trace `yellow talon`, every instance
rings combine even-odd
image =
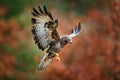
[[[57,53],[55,53],[56,60],[59,61],[60,61],[59,54]]]

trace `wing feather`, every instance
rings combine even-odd
[[[37,16],[35,13],[31,12],[33,16]]]
[[[48,12],[48,16],[53,20],[53,18],[50,12]]]
[[[33,9],[34,13],[37,15],[41,14],[34,8]]]
[[[44,10],[45,14],[48,14],[48,12],[45,6],[44,5]]]
[[[31,12],[33,16],[31,19],[31,21],[33,25],[32,30],[31,29],[33,36],[34,34],[34,40],[36,44],[37,44],[39,49],[43,50],[47,48],[51,42],[56,41],[58,41],[59,37],[59,36],[56,29],[58,25],[58,24],[57,20],[54,20],[50,12],[49,13],[44,5],[43,9],[43,11],[39,5],[38,4],[38,9],[37,11],[34,7],[33,10],[33,12]]]

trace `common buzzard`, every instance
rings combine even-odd
[[[32,12],[31,12],[33,16],[31,19],[32,25],[32,30],[31,30],[34,37],[35,44],[37,44],[38,48],[43,51],[43,50],[47,49],[46,53],[42,58],[40,61],[38,68],[41,72],[43,70],[52,63],[53,58],[56,57],[57,60],[60,60],[59,55],[60,54],[58,54],[63,47],[68,43],[72,43],[72,38],[76,36],[80,33],[81,26],[80,22],[73,30],[72,28],[72,33],[69,35],[63,35],[59,36],[59,33],[57,31],[58,24],[58,20],[53,18],[50,12],[49,13],[44,5],[43,9],[42,10],[40,6],[38,6],[38,10],[37,11],[34,7],[33,10]]]

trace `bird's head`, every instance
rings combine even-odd
[[[71,45],[72,41],[72,37],[68,35],[67,38],[68,43],[70,43]]]
[[[60,42],[64,45],[67,45],[65,44],[69,43],[71,44],[72,42],[72,38],[76,36],[80,33],[81,26],[79,22],[79,25],[73,29],[72,28],[72,33],[69,35],[65,35],[61,36]]]

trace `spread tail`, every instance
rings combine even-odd
[[[38,70],[42,71],[43,70],[46,68],[52,63],[53,59],[54,58],[49,58],[48,55],[50,53],[46,53],[41,60],[38,67]]]

